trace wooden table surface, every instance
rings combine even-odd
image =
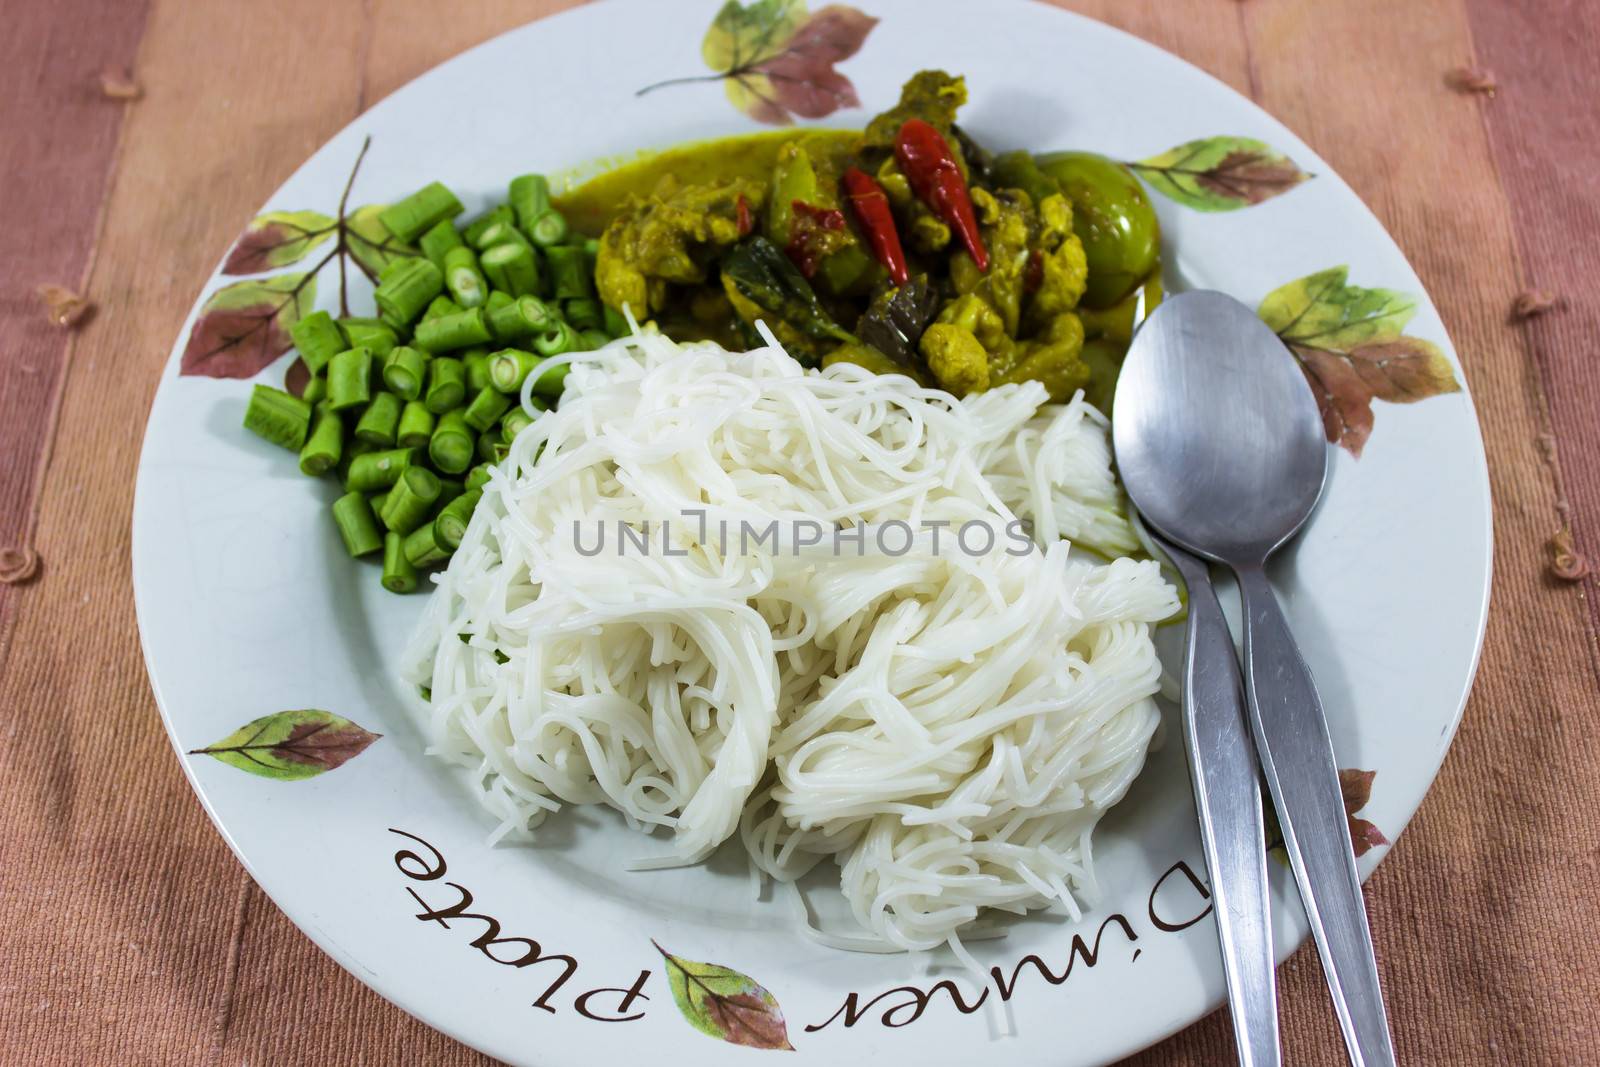
[[[161,728],[140,657],[129,587],[129,520],[138,445],[159,372],[190,303],[240,225],[305,156],[369,105],[461,49],[565,5],[531,0],[442,5],[433,0],[118,0],[7,4],[0,62],[0,568],[0,1063],[478,1063],[481,1057],[387,1005],[302,937],[236,863],[190,793]],[[1068,4],[1180,54],[1251,97],[1299,133],[1353,185],[1406,250],[1443,315],[1465,365],[1485,433],[1495,500],[1494,604],[1480,674],[1453,750],[1424,806],[1367,889],[1402,1062],[1574,1065],[1600,1056],[1600,972],[1588,943],[1600,914],[1600,598],[1585,561],[1600,553],[1600,111],[1600,4],[1490,0],[1085,0]],[[1302,950],[1281,971],[1284,1036],[1293,1063],[1344,1062],[1313,954]],[[1227,1021],[1219,1014],[1135,1059],[1140,1063],[1211,1064],[1230,1058]],[[83,294],[92,307],[67,328],[53,323],[35,289],[50,283]]]

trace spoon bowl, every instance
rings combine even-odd
[[[1276,335],[1246,306],[1221,292],[1193,291],[1173,296],[1156,308],[1138,331],[1124,362],[1114,397],[1113,439],[1119,470],[1128,493],[1143,517],[1164,535],[1193,551],[1220,561],[1262,561],[1299,530],[1322,492],[1327,462],[1321,416],[1299,366]]]

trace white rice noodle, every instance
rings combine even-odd
[[[1036,382],[962,398],[848,365],[808,371],[775,345],[742,354],[644,332],[572,360],[562,404],[519,434],[492,476],[459,549],[438,581],[409,657],[409,679],[430,689],[424,725],[432,753],[464,769],[502,836],[523,840],[563,804],[610,804],[642,829],[670,830],[674,862],[693,862],[736,835],[761,872],[790,882],[829,856],[839,865],[842,891],[867,935],[898,949],[928,949],[947,942],[988,910],[1018,913],[1052,906],[1074,916],[1095,887],[1090,835],[1140,770],[1158,718],[1152,699],[1161,676],[1149,629],[1178,605],[1154,561],[1069,559],[1067,538],[1114,558],[1138,547],[1112,474],[1105,419],[1081,398],[1053,406]],[[924,532],[905,556],[794,554],[790,545],[738,544],[738,522],[762,529],[774,518],[841,524],[948,521],[938,555]],[[953,550],[953,530],[977,519],[998,532],[997,548],[979,556]],[[650,525],[652,551],[615,551],[616,521]],[[1026,518],[1041,549],[1010,556],[1005,523]],[[574,522],[591,550],[599,522],[611,539],[598,555],[578,552]],[[710,528],[704,540],[685,509],[704,509]],[[662,519],[680,556],[660,552]],[[717,520],[731,523],[726,552],[717,544]]]

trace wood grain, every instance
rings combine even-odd
[[[0,876],[0,1047],[41,1063],[482,1063],[484,1059],[389,1006],[320,953],[249,881],[202,814],[163,735],[144,677],[129,594],[127,533],[138,438],[162,361],[193,297],[245,219],[305,156],[367,106],[458,50],[564,5],[554,1],[440,6],[420,0],[254,4],[155,0],[137,60],[147,95],[129,110],[89,285],[102,310],[77,336],[56,459],[43,486],[39,542],[51,565],[42,579],[12,594],[10,627],[0,626],[0,814],[8,830]],[[1584,368],[1594,330],[1586,315],[1519,328],[1505,314],[1512,295],[1575,262],[1589,273],[1559,280],[1570,293],[1594,273],[1588,259],[1541,260],[1530,240],[1596,247],[1591,187],[1566,174],[1530,208],[1507,152],[1571,152],[1560,127],[1531,141],[1496,125],[1548,65],[1517,52],[1495,62],[1511,72],[1493,105],[1446,89],[1443,72],[1477,57],[1474,27],[1495,34],[1493,49],[1538,47],[1515,19],[1485,22],[1479,0],[1422,0],[1396,8],[1376,0],[1087,0],[1072,5],[1184,56],[1255,99],[1307,139],[1362,194],[1407,251],[1449,326],[1479,405],[1496,497],[1495,607],[1478,684],[1457,742],[1427,802],[1369,886],[1369,901],[1403,1062],[1476,1064],[1579,1063],[1596,1047],[1600,973],[1586,958],[1583,930],[1594,921],[1600,839],[1595,625],[1579,588],[1546,581],[1544,547],[1563,499],[1538,438],[1554,431],[1567,470],[1596,471],[1596,398]],[[1302,951],[1280,971],[1290,1063],[1343,1063],[1315,958]],[[1217,1016],[1135,1059],[1140,1064],[1226,1063],[1232,1051],[1225,1019]],[[49,23],[15,53],[29,57],[73,32],[94,39],[104,28],[52,2]],[[21,79],[15,91],[47,101],[72,90],[61,81]],[[1571,490],[1574,522],[1597,522],[1595,492]],[[8,362],[33,349],[10,317],[3,321]],[[8,138],[0,174],[28,168]],[[1595,98],[1592,66],[1566,101]],[[18,499],[15,485],[0,478],[0,513]]]

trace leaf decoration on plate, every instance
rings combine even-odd
[[[1254,205],[1284,193],[1312,177],[1289,158],[1263,142],[1245,137],[1216,136],[1187,142],[1158,155],[1127,164],[1161,194],[1182,205],[1204,212],[1230,211]]]
[[[234,283],[212,293],[203,304],[180,360],[180,374],[225,378],[251,378],[292,347],[288,329],[313,308],[316,290],[315,272],[278,274]]]
[[[268,211],[252,220],[231,250],[222,268],[223,273],[229,275],[250,275],[291,265],[302,259],[312,250],[333,237],[339,225],[335,219],[315,211]]]
[[[776,998],[761,985],[742,973],[719,965],[687,960],[669,953],[657,943],[652,941],[665,960],[669,986],[678,1009],[691,1025],[702,1032],[733,1044],[765,1049],[794,1050],[788,1038],[785,1019]]]
[[[878,20],[850,6],[829,5],[811,14],[804,0],[754,0],[749,4],[728,0],[717,13],[702,42],[702,57],[715,74],[667,80],[638,90],[638,96],[667,85],[713,80],[723,81],[728,100],[758,122],[787,126],[797,117],[816,119],[840,109],[861,106],[853,83],[834,66],[857,53]]]
[[[314,306],[317,276],[331,263],[338,262],[339,315],[349,315],[347,260],[375,281],[384,266],[397,259],[421,254],[417,249],[395,240],[377,217],[384,205],[368,205],[347,211],[349,195],[370,144],[367,137],[356,157],[333,217],[311,210],[265,212],[252,221],[229,254],[221,272],[226,275],[257,273],[293,264],[331,239],[334,246],[304,272],[279,274],[238,282],[214,291],[206,300],[187,341],[180,363],[180,374],[228,378],[251,378],[293,346],[287,330]],[[296,380],[303,371],[291,366],[286,374],[286,387],[298,396],[305,384]]]
[[[283,781],[299,780],[316,776],[339,767],[362,752],[382,735],[372,733],[343,717],[318,709],[282,711],[259,718],[213,744],[188,753],[209,755],[224,763],[260,776]]]
[[[1355,855],[1362,856],[1373,847],[1390,844],[1388,840],[1375,824],[1356,815],[1369,803],[1376,772],[1371,770],[1341,769],[1339,775],[1342,796]]]
[[[1390,843],[1376,825],[1357,815],[1369,801],[1377,771],[1341,768],[1338,772],[1342,798],[1355,856],[1360,857],[1372,848]],[[1271,802],[1265,805],[1264,816],[1268,850],[1272,852],[1283,862],[1288,860],[1280,825]]]
[[[1297,359],[1318,401],[1327,438],[1358,458],[1375,425],[1371,402],[1411,403],[1461,389],[1450,363],[1435,344],[1402,333],[1416,311],[1417,301],[1413,296],[1386,289],[1367,289],[1347,284],[1348,267],[1340,266],[1303,277],[1269,293],[1258,309],[1259,316],[1279,335]]]
[[[378,216],[387,205],[371,204],[356,208],[344,221],[345,241],[348,251],[355,262],[368,277],[375,282],[384,267],[397,260],[421,255],[417,248],[396,240],[383,225]]]
[[[297,358],[290,363],[285,373],[284,390],[294,397],[303,397],[311,376],[308,367],[301,358]]]

